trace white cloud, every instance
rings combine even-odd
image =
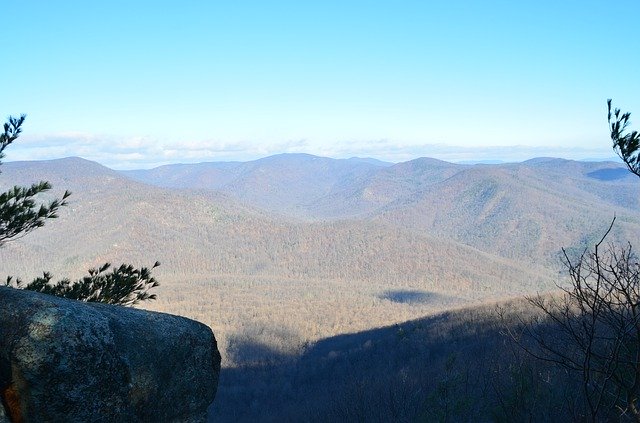
[[[405,161],[420,157],[431,157],[452,162],[489,160],[520,161],[535,157],[548,156],[576,159],[608,159],[615,156],[608,145],[596,148],[521,146],[506,146],[468,147],[439,144],[423,144],[399,143],[385,139],[366,141],[347,141],[330,144],[317,144],[306,139],[290,140],[273,143],[263,143],[251,141],[228,142],[217,140],[165,142],[147,137],[114,138],[78,133],[65,133],[42,137],[23,137],[7,150],[7,160],[42,160],[73,156],[79,156],[118,169],[147,168],[170,163],[213,161],[251,160],[279,153],[306,153],[337,158],[345,158],[354,156],[369,157],[395,162]]]

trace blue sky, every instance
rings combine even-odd
[[[44,159],[78,155],[117,168],[151,167],[163,163],[252,159],[281,152],[304,152],[334,157],[369,156],[397,162],[425,155],[448,160],[521,160],[540,155],[580,158],[612,157],[606,126],[606,98],[631,114],[636,129],[640,129],[640,33],[637,29],[639,1],[317,1],[110,1],[106,2],[11,0],[3,3],[3,24],[0,30],[4,60],[0,75],[3,98],[0,116],[28,114],[22,138],[7,151],[7,160]]]

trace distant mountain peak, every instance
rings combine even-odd
[[[395,163],[380,160],[378,159],[367,157],[362,158],[360,157],[354,157],[356,156],[345,159],[347,162],[358,163],[363,163],[370,164],[378,166],[387,167],[395,165],[393,164]]]

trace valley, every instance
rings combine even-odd
[[[150,266],[156,260],[162,263],[153,273],[160,282],[158,300],[140,305],[144,308],[181,315],[201,321],[213,329],[223,356],[223,386],[236,391],[246,374],[224,377],[251,368],[267,380],[274,371],[290,374],[292,360],[303,360],[323,345],[331,344],[321,357],[340,356],[344,348],[361,350],[371,336],[357,334],[378,330],[395,340],[396,327],[418,319],[437,319],[445,313],[462,316],[479,312],[488,323],[495,303],[532,294],[553,291],[566,280],[560,260],[561,248],[578,255],[605,231],[614,214],[618,219],[610,240],[636,242],[640,227],[640,186],[622,164],[610,162],[579,162],[541,157],[521,163],[464,165],[423,158],[397,164],[361,159],[334,159],[305,155],[278,155],[251,162],[206,163],[164,166],[156,169],[119,172],[77,157],[41,162],[4,162],[0,189],[47,179],[54,187],[42,200],[59,196],[66,189],[73,191],[68,206],[43,228],[0,249],[0,276],[14,275],[29,280],[48,270],[58,278],[83,276],[86,270],[106,262]],[[340,346],[341,335],[363,340],[356,347]],[[233,399],[221,387],[220,396],[235,404]],[[234,421],[225,411],[221,418]]]

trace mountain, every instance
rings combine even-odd
[[[216,184],[201,183],[204,178],[192,176],[202,165],[176,165],[172,173],[165,167],[144,172],[144,182],[160,185],[179,177],[181,187],[217,190],[249,206],[292,218],[319,221],[347,219],[372,221],[461,243],[491,254],[532,263],[556,263],[562,247],[579,250],[602,234],[613,216],[619,216],[614,238],[636,240],[640,227],[640,185],[623,164],[610,162],[583,162],[551,158],[538,158],[519,163],[463,165],[426,158],[385,166],[305,155],[280,155],[240,164],[206,164],[207,168],[216,170]]]
[[[604,233],[613,216],[618,216],[614,237],[635,241],[640,227],[640,186],[634,178],[627,176],[614,180],[605,180],[593,177],[594,172],[611,171],[620,172],[624,170],[614,163],[588,163],[550,159],[541,159],[523,163],[492,166],[473,166],[462,169],[450,177],[427,185],[387,205],[377,213],[374,219],[452,239],[481,250],[512,259],[540,262],[556,261],[561,248],[590,246]]]
[[[410,231],[382,222],[361,221],[293,222],[241,204],[224,193],[177,190],[155,187],[131,180],[103,166],[77,158],[44,162],[18,162],[5,164],[0,179],[0,187],[5,188],[12,184],[26,184],[36,179],[50,180],[58,193],[65,187],[73,192],[68,207],[61,210],[59,219],[0,250],[0,274],[18,274],[35,277],[40,270],[49,270],[58,275],[79,275],[88,268],[106,262],[130,262],[149,265],[158,260],[163,263],[157,274],[170,281],[228,275],[282,279],[324,279],[348,281],[365,281],[381,288],[405,287],[445,293],[467,299],[535,289],[548,283],[551,273],[541,268],[531,269],[452,241]],[[310,166],[319,167],[335,163],[307,157]],[[287,156],[268,160],[280,165],[289,161]],[[513,286],[507,289],[504,279],[513,280]]]
[[[455,163],[462,164],[470,165],[481,164],[501,164],[506,162],[502,160],[461,160],[463,161],[458,161]]]
[[[353,163],[366,163],[384,167],[391,166],[393,165],[393,163],[379,160],[378,159],[366,157],[367,158],[356,157],[352,157],[346,160]]]
[[[207,311],[213,302],[226,313],[226,321],[237,322],[247,316],[266,325],[275,321],[297,333],[300,329],[289,317],[298,312],[300,321],[315,322],[322,315],[323,323],[304,330],[306,336],[329,336],[337,330],[360,330],[490,298],[500,298],[553,288],[559,277],[561,248],[573,255],[597,241],[615,213],[618,221],[611,239],[636,241],[640,219],[635,208],[639,199],[636,181],[631,177],[602,178],[593,172],[621,171],[618,164],[539,159],[519,164],[485,165],[462,165],[424,158],[385,167],[302,155],[282,155],[248,163],[225,163],[202,167],[244,176],[229,183],[235,189],[167,188],[142,183],[95,163],[77,158],[40,162],[15,162],[3,164],[0,188],[49,179],[55,188],[42,199],[59,197],[66,188],[73,192],[68,207],[62,209],[58,219],[0,249],[0,274],[33,278],[45,269],[57,276],[77,277],[105,262],[151,266],[158,259],[163,265],[155,271],[162,285],[157,306],[179,313],[172,304],[191,310],[203,321],[226,331]],[[259,313],[255,310],[272,301],[287,304],[289,312],[278,316],[269,306]],[[359,309],[359,318],[345,318],[342,311],[325,311]],[[185,165],[180,173],[187,180],[193,165]],[[270,200],[261,187],[268,186],[275,198]],[[260,207],[267,201],[278,213]],[[303,213],[313,209],[320,218]],[[207,301],[202,303],[202,292],[209,292]]]
[[[305,154],[280,154],[249,162],[224,162],[202,163],[190,165],[168,165],[148,170],[123,171],[122,174],[135,180],[162,187],[194,189],[206,189],[219,190],[229,194],[241,201],[272,212],[302,218],[317,216],[315,203],[341,189],[356,184],[378,170],[389,166],[391,164],[373,159],[352,158],[348,159],[333,159]]]
[[[334,415],[345,420],[370,420],[391,409],[386,404],[411,405],[398,411],[408,419],[425,417],[424,396],[408,401],[396,393],[437,392],[453,355],[457,356],[470,380],[487,381],[493,368],[509,361],[497,322],[486,317],[496,309],[494,303],[476,311],[452,311],[498,299],[551,290],[565,281],[558,255],[564,246],[571,255],[596,242],[615,214],[618,222],[610,239],[636,242],[640,227],[638,181],[617,163],[586,163],[547,158],[497,165],[460,165],[426,158],[390,165],[335,160],[306,155],[281,155],[252,162],[170,166],[137,173],[113,171],[91,161],[75,158],[38,162],[15,162],[2,164],[0,189],[47,179],[55,188],[40,199],[58,198],[66,188],[73,192],[68,206],[60,210],[59,218],[0,249],[0,277],[13,274],[28,280],[48,269],[57,277],[78,277],[104,262],[149,266],[158,260],[163,264],[153,273],[160,282],[157,301],[143,304],[145,308],[187,316],[213,327],[223,358],[219,414],[235,422],[239,416],[273,416]],[[506,302],[514,321],[527,313]],[[389,375],[373,386],[372,374]],[[377,398],[384,398],[385,406],[368,407]],[[460,390],[456,398],[478,398]],[[340,415],[358,408],[363,415]],[[280,414],[285,404],[290,414]],[[247,411],[248,402],[258,406]]]
[[[372,159],[334,159],[304,154],[281,154],[249,162],[216,162],[208,163],[167,165],[147,170],[122,171],[123,175],[138,181],[161,187],[193,189],[208,189],[224,192],[247,204],[272,212],[298,218],[313,219],[340,218],[365,215],[396,199],[409,196],[422,185],[445,179],[463,167],[438,160],[423,158],[396,165]]]
[[[132,179],[153,185],[170,188],[207,189],[218,189],[230,182],[236,177],[239,172],[238,168],[242,166],[242,162],[210,162],[208,163],[184,164],[174,164],[161,166],[150,170],[135,170],[121,171],[122,174]]]

